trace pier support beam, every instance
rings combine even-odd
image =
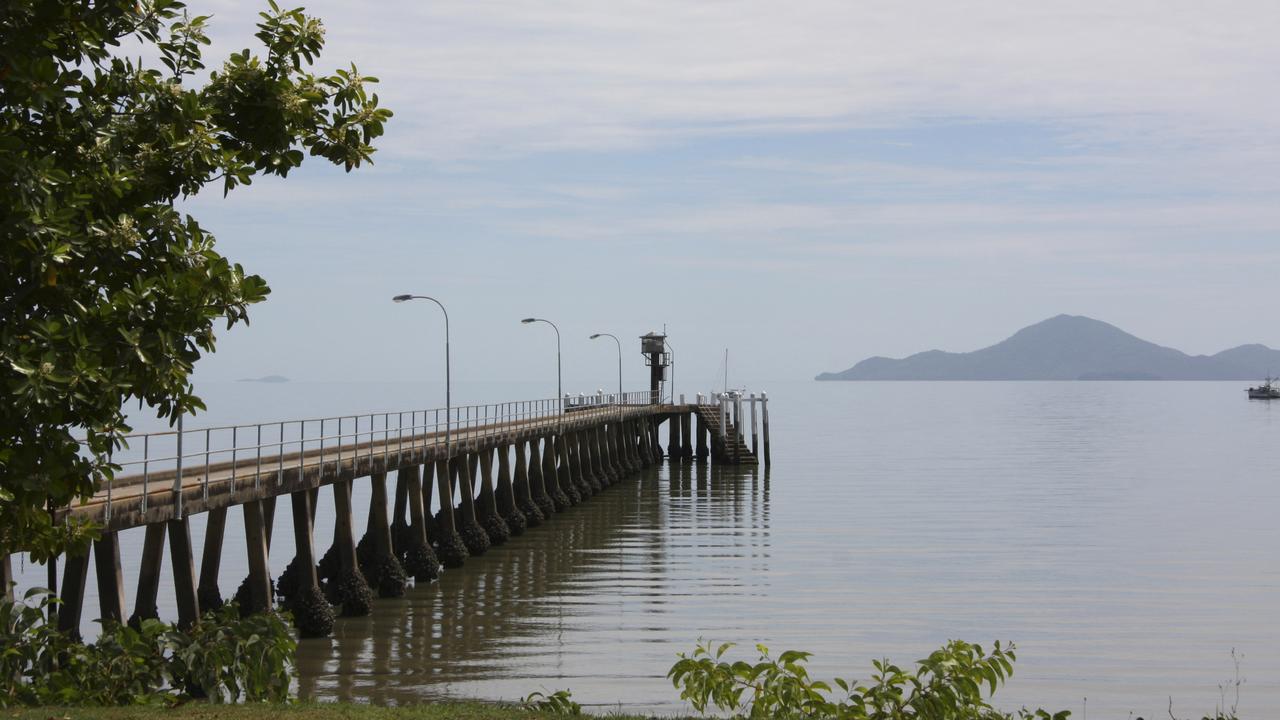
[[[457,478],[461,503],[458,508],[460,514],[455,518],[458,530],[471,556],[482,556],[490,546],[490,541],[487,533],[479,523],[476,515],[473,486],[468,458],[463,455],[452,459],[451,473]]]
[[[332,561],[328,556],[320,562],[323,567],[328,559],[333,565],[327,579],[326,594],[330,602],[341,607],[339,613],[343,617],[366,616],[372,611],[373,592],[358,566],[354,535],[354,521],[351,504],[352,481],[338,479],[332,484],[336,511],[335,534]]]
[[[334,615],[332,607],[324,596],[320,588],[314,554],[311,493],[307,489],[291,493],[293,529],[296,554],[291,566],[296,574],[294,578],[294,586],[288,600],[288,606],[300,635],[305,638],[324,637],[331,633],[334,625]]]
[[[76,638],[80,637],[79,629],[82,612],[89,560],[87,547],[85,552],[79,555],[71,555],[65,556],[63,580],[60,597],[61,603],[58,609],[58,629]]]
[[[562,478],[557,468],[557,443],[556,436],[549,435],[544,438],[543,448],[544,452],[542,458],[544,483],[548,493],[554,502],[556,512],[563,512],[574,504],[571,497],[567,493],[562,482]]]
[[[546,477],[545,466],[540,450],[540,442],[537,437],[529,441],[529,452],[528,471],[533,502],[537,504],[544,517],[544,521],[550,520],[553,515],[561,509],[552,493]]]
[[[457,528],[451,486],[452,463],[446,459],[436,460],[435,469],[440,508],[435,522],[430,529],[435,532],[434,541],[436,545],[437,555],[444,567],[449,568],[461,567],[469,555],[467,547]]]
[[[191,627],[198,621],[200,613],[196,588],[197,580],[192,551],[190,536],[189,519],[185,517],[179,519],[167,521],[167,530],[178,614],[178,628],[183,629]]]
[[[403,558],[410,544],[408,535],[409,527],[406,521],[406,516],[408,501],[408,478],[410,473],[416,474],[418,466],[410,466],[397,469],[394,496],[393,509],[390,516],[390,523],[393,553],[399,559]]]
[[[510,529],[499,511],[492,470],[492,450],[483,450],[471,456],[473,463],[478,463],[480,469],[479,480],[481,487],[478,502],[479,511],[481,516],[481,523],[489,537],[491,545],[502,545],[512,536]]]
[[[592,481],[584,450],[583,437],[583,431],[574,431],[568,438],[568,448],[571,460],[570,464],[573,481],[583,500],[589,499],[596,493],[596,487]]]
[[[207,518],[197,594],[200,606],[205,611],[217,609],[223,606],[223,600],[218,586],[221,558],[223,547],[227,509],[226,507],[212,510],[207,513]]]
[[[572,471],[567,439],[566,435],[560,434],[553,439],[559,463],[557,470],[557,478],[559,486],[568,497],[572,506],[582,503],[583,498],[574,480]]]
[[[763,441],[763,456],[765,467],[769,467],[771,463],[770,451],[769,417],[768,412],[768,398],[767,393],[761,393],[761,406]]]
[[[710,453],[708,444],[708,440],[710,436],[710,431],[702,415],[698,415],[697,421],[696,440],[696,450],[695,457],[700,461],[708,459]]]
[[[681,444],[681,459],[687,462],[693,458],[694,452],[692,444],[692,430],[693,418],[692,413],[687,412],[683,412],[678,415],[680,424]]]
[[[619,422],[615,435],[615,440],[618,445],[624,469],[627,474],[632,474],[639,470],[639,465],[634,443],[634,434],[632,430],[632,421],[624,420]]]
[[[142,619],[158,619],[157,599],[158,588],[161,575],[166,527],[165,523],[154,523],[146,526],[134,610],[129,622],[132,627],[138,628]]]
[[[524,515],[527,527],[537,527],[545,521],[546,517],[542,509],[536,501],[534,490],[525,453],[525,441],[517,441],[513,447],[515,457],[514,484],[517,506]]]
[[[589,435],[594,466],[602,487],[608,487],[616,483],[617,479],[608,463],[607,448],[605,442],[605,431],[603,425],[599,425],[591,429]]]
[[[682,457],[683,453],[681,443],[680,423],[678,414],[671,414],[666,420],[668,432],[667,457],[670,462],[676,462]],[[656,424],[660,425],[663,420],[658,420]]]
[[[402,564],[406,573],[412,575],[417,583],[429,582],[439,577],[440,563],[428,540],[426,504],[429,500],[430,466],[425,466],[428,474],[425,486],[420,473],[423,467],[416,465],[398,470],[398,477],[403,476],[409,515],[409,522],[405,532]],[[424,495],[424,487],[428,488]]]
[[[104,532],[101,538],[94,542],[93,551],[100,609],[100,618],[112,620],[123,624],[125,608],[124,581],[119,549],[118,532]]]
[[[249,571],[247,596],[242,601],[240,611],[243,616],[270,611],[272,607],[272,591],[268,557],[268,542],[263,503],[259,501],[251,501],[242,505],[245,529]]]
[[[0,563],[0,585],[3,585],[3,596],[5,600],[11,602],[14,600],[13,593],[13,585],[14,581],[13,576],[11,556],[6,553]]]
[[[495,492],[499,512],[506,523],[512,536],[518,536],[523,534],[527,526],[527,520],[519,505],[512,476],[510,462],[510,449],[508,445],[502,444],[496,449],[497,461],[497,483]]]
[[[359,555],[361,570],[369,584],[376,589],[380,597],[387,598],[402,597],[405,591],[406,575],[394,553],[390,524],[388,518],[388,502],[385,472],[377,472],[370,477],[372,496],[366,536],[367,547]]]

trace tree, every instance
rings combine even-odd
[[[248,322],[247,307],[266,298],[267,283],[216,253],[214,237],[173,203],[215,183],[226,193],[262,174],[285,176],[310,153],[350,170],[372,160],[372,143],[390,117],[354,66],[323,77],[308,72],[323,47],[324,27],[318,19],[271,4],[258,25],[262,56],[244,49],[207,74],[202,63],[207,16],[192,16],[175,0],[7,0],[0,13],[0,393],[0,553],[30,551],[38,561],[88,542],[92,527],[53,523],[49,509],[89,496],[118,468],[109,459],[129,430],[122,407],[136,400],[173,422],[180,413],[204,408],[188,379],[197,358],[215,349],[215,325]],[[151,64],[123,56],[125,40],[130,53],[156,58]]]

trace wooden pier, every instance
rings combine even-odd
[[[769,457],[767,398],[732,394],[657,402],[662,394],[652,391],[254,424],[168,431],[130,436],[128,449],[114,459],[123,469],[90,499],[58,514],[92,521],[104,531],[91,548],[102,618],[125,622],[155,617],[166,544],[180,627],[197,623],[202,612],[225,602],[218,581],[230,507],[241,507],[250,575],[235,594],[243,612],[265,611],[278,601],[292,611],[302,636],[323,636],[331,632],[335,615],[367,615],[374,594],[389,598],[403,594],[408,579],[429,583],[445,568],[455,567],[658,462],[754,463]],[[90,555],[64,558],[58,626],[74,634],[81,626]],[[277,501],[289,497],[296,555],[274,585],[268,561]],[[118,532],[135,527],[146,527],[131,615],[127,608]],[[313,528],[320,492],[327,487],[332,494],[337,520],[329,550],[317,557]],[[351,500],[354,483],[370,483],[372,500],[363,538],[357,540]],[[192,547],[190,517],[208,514],[202,548]],[[757,406],[763,418],[763,446],[756,428]],[[5,587],[9,588],[9,559],[4,557]],[[661,428],[666,425],[667,451],[663,453]],[[387,476],[394,472],[395,487],[388,493]]]

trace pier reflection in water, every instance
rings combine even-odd
[[[535,690],[571,688],[580,702],[662,709],[660,698],[670,698],[670,710],[679,706],[664,674],[675,656],[711,627],[722,637],[754,637],[750,630],[735,623],[732,608],[739,598],[770,593],[769,479],[763,470],[735,466],[675,465],[644,472],[555,517],[552,521],[445,573],[439,582],[410,589],[404,599],[378,601],[371,617],[340,620],[331,639],[302,641],[299,651],[300,695],[305,699],[403,704],[443,698],[517,699]]]

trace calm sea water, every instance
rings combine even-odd
[[[1232,648],[1242,657],[1240,709],[1248,717],[1280,717],[1280,454],[1280,403],[1250,402],[1235,383],[1022,383],[771,383],[772,471],[722,467],[661,467],[626,482],[399,600],[379,601],[372,617],[340,620],[334,638],[300,643],[301,696],[395,704],[442,698],[514,699],[535,690],[571,688],[576,699],[596,707],[674,713],[684,709],[664,675],[678,651],[691,649],[698,638],[740,642],[739,655],[751,655],[754,643],[813,651],[814,674],[866,678],[871,657],[913,661],[951,638],[1016,641],[1020,652],[1013,681],[996,696],[1000,707],[1044,706],[1096,717],[1164,716],[1170,697],[1179,716],[1208,712],[1220,701],[1219,684],[1233,677]],[[389,385],[219,385],[206,391],[214,422],[399,407],[406,389]],[[222,593],[229,596],[247,573],[242,546],[229,537],[222,570]],[[277,574],[293,555],[287,503],[281,503],[271,560]],[[536,396],[530,387],[472,387],[470,400],[500,400]],[[332,538],[331,495],[324,494],[317,524],[317,552]],[[126,534],[126,574],[133,580],[141,532]],[[357,517],[362,519],[369,488],[356,486]],[[39,583],[43,568],[27,565],[23,582]],[[173,618],[171,597],[166,591],[161,613]],[[203,521],[195,518],[192,535],[200,541]]]

